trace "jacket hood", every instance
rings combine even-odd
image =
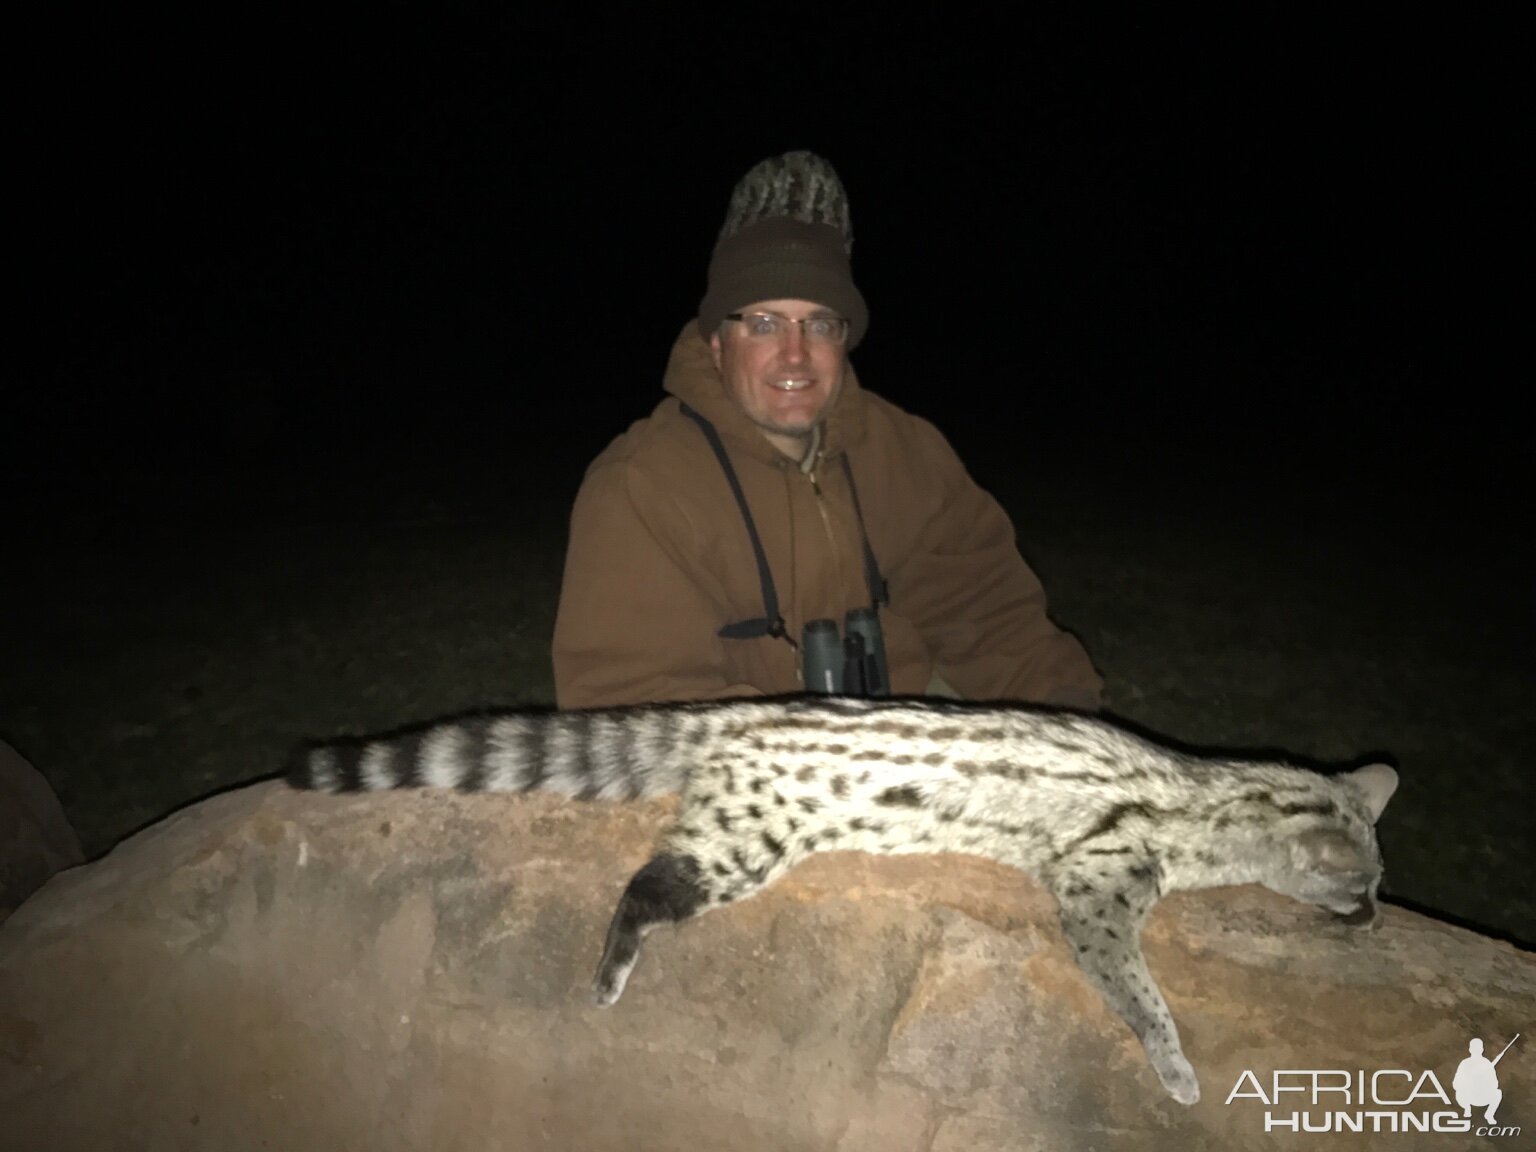
[[[663,383],[665,391],[704,415],[733,446],[757,458],[772,462],[783,459],[727,392],[713,360],[711,348],[699,332],[696,320],[687,322],[671,349]],[[864,436],[865,398],[851,364],[846,365],[841,389],[821,424],[820,454],[828,459],[861,442]]]

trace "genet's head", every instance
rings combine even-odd
[[[841,387],[848,351],[857,345],[868,325],[868,309],[852,278],[850,262],[852,235],[846,194],[831,164],[809,152],[793,152],[761,161],[738,183],[709,267],[707,292],[699,308],[699,329],[710,345],[726,391],[772,443],[794,456],[835,401]]]
[[[1311,805],[1301,805],[1274,826],[1275,843],[1281,850],[1273,862],[1271,874],[1262,882],[1272,890],[1327,909],[1347,924],[1371,927],[1379,922],[1378,888],[1382,877],[1382,858],[1374,827],[1399,784],[1396,771],[1387,764],[1372,764],[1330,777],[1327,785],[1334,800],[1316,812]]]

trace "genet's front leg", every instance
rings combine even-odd
[[[1199,1100],[1199,1081],[1181,1046],[1176,1024],[1145,962],[1139,941],[1140,924],[1158,895],[1154,871],[1149,867],[1132,867],[1124,872],[1072,872],[1053,877],[1064,932],[1082,970],[1141,1041],[1149,1060],[1168,1093],[1182,1104],[1192,1104]]]

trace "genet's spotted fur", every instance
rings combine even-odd
[[[984,856],[1029,872],[1048,886],[1059,902],[1062,927],[1083,971],[1136,1033],[1168,1092],[1185,1104],[1199,1099],[1198,1081],[1180,1046],[1177,1029],[1139,948],[1138,931],[1151,906],[1166,892],[1255,882],[1358,923],[1374,922],[1381,863],[1373,826],[1398,784],[1394,770],[1380,763],[1332,776],[1278,763],[1200,757],[1162,747],[1098,718],[1021,706],[990,706],[927,700],[863,700],[805,697],[583,711],[506,713],[450,721],[394,737],[313,747],[296,758],[289,780],[298,787],[338,792],[434,785],[468,791],[555,791],[575,798],[617,800],[681,790],[681,811],[651,860],[630,880],[612,920],[594,984],[599,1004],[619,999],[648,930],[750,897],[812,852],[827,850],[903,853],[959,852]]]

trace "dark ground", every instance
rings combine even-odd
[[[593,440],[557,454],[465,455],[463,437],[434,457],[431,434],[414,446],[377,444],[374,454],[283,447],[289,456],[257,454],[238,474],[214,467],[205,487],[170,490],[125,466],[115,497],[33,520],[8,549],[4,662],[0,662],[0,733],[45,771],[92,855],[192,799],[274,773],[295,739],[382,729],[472,707],[552,701],[548,649],[563,554],[564,517]],[[1012,511],[1027,555],[1047,583],[1057,621],[1080,634],[1106,676],[1111,711],[1179,741],[1210,748],[1273,749],[1332,765],[1385,757],[1401,769],[1402,787],[1383,820],[1389,898],[1521,942],[1536,941],[1536,898],[1522,880],[1536,865],[1531,826],[1536,762],[1531,575],[1497,524],[1472,523],[1464,507],[1443,511],[1404,479],[1379,488],[1330,480],[1326,462],[1308,457],[1283,484],[1254,481],[1255,451],[1231,455],[1209,444],[1210,476],[1158,480],[1159,459],[1188,445],[1143,446],[1145,471],[1072,428],[1053,438],[1020,422],[1017,452],[960,424],[951,434],[974,472]]]

